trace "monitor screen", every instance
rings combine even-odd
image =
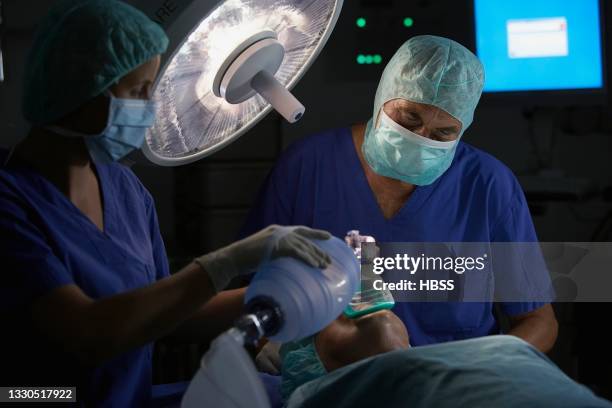
[[[599,89],[604,87],[602,55],[602,43],[600,29],[600,4],[598,0],[474,0],[477,54],[485,66],[486,79],[484,92],[550,91],[559,90]]]

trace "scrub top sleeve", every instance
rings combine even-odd
[[[256,198],[255,201],[239,234],[239,238],[243,238],[252,234],[272,224],[285,225],[292,225],[292,220],[291,199],[293,190],[283,178],[282,174],[287,174],[291,171],[280,161],[267,177]]]
[[[160,230],[154,200],[147,191],[145,191],[150,231],[151,242],[154,262],[156,270],[156,280],[159,280],[169,276],[169,263],[165,247]]]
[[[505,288],[512,287],[519,288],[527,285],[533,296],[534,301],[508,302],[499,302],[502,309],[508,316],[515,316],[533,311],[551,302],[554,297],[549,291],[550,278],[539,248],[528,246],[530,253],[527,258],[532,261],[528,265],[524,264],[525,257],[508,257],[515,259],[513,264],[509,264],[505,271],[510,273],[505,274],[507,278],[502,284]],[[491,242],[537,243],[538,240],[526,200],[522,191],[518,189],[515,193],[507,210],[494,226],[491,236]],[[534,267],[534,262],[544,265],[544,269]]]
[[[2,285],[0,285],[0,306],[5,310],[29,305],[39,297],[58,287],[75,283],[73,276],[56,255],[48,244],[44,234],[29,217],[25,206],[19,204],[15,199],[5,196],[0,196],[0,236],[8,238],[0,246],[0,258],[2,262],[1,273]]]

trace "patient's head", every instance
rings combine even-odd
[[[354,319],[350,319],[343,315],[315,336],[316,350],[326,370],[331,371],[344,366],[371,356],[399,349],[405,349],[409,345],[408,334],[402,321],[391,311],[383,310]]]
[[[329,372],[357,361],[379,354],[409,347],[409,338],[405,326],[395,314],[387,310],[383,310],[354,319],[350,319],[343,315],[337,319],[316,335],[298,342],[284,345],[281,349],[283,382],[282,387],[282,394],[286,398],[301,384],[319,377]]]

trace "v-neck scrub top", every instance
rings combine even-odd
[[[496,159],[464,142],[459,142],[452,165],[437,181],[427,186],[417,186],[404,205],[391,219],[385,219],[369,185],[354,144],[350,128],[340,128],[311,136],[296,142],[285,151],[264,184],[241,232],[243,237],[270,224],[301,225],[327,230],[342,239],[349,230],[359,230],[361,234],[372,236],[379,242],[536,242],[537,238],[523,192],[511,171]],[[491,303],[427,302],[398,302],[393,310],[406,325],[412,345],[421,345],[481,336],[499,332]],[[514,302],[500,304],[508,315],[516,315],[534,310],[546,304],[541,302]]]
[[[122,354],[96,367],[84,366],[64,351],[61,344],[55,345],[38,332],[30,316],[31,305],[40,297],[61,286],[75,284],[92,299],[100,299],[149,285],[169,275],[168,262],[159,229],[153,199],[131,171],[120,164],[96,164],[103,202],[104,227],[102,231],[50,182],[28,167],[11,161],[8,165],[0,167],[0,260],[0,314],[2,329],[0,352],[2,386],[77,386],[77,397],[81,405],[93,406],[140,407],[150,404],[152,384],[152,343]],[[0,151],[0,163],[5,163],[7,151]]]

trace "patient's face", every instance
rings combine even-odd
[[[399,318],[393,313],[387,310],[383,310],[355,319],[349,319],[343,315],[334,321],[314,337],[314,341],[310,338],[304,339],[300,342],[285,344],[281,350],[281,355],[284,354],[282,366],[282,380],[281,391],[286,401],[296,388],[307,382],[323,376],[331,371],[369,357],[394,350],[405,349],[409,347],[408,334],[405,327]]]
[[[344,314],[316,335],[315,342],[316,350],[323,364],[328,372],[371,356],[391,351],[409,348],[409,336],[403,323],[394,313],[388,310],[383,310],[354,319],[348,319]]]

